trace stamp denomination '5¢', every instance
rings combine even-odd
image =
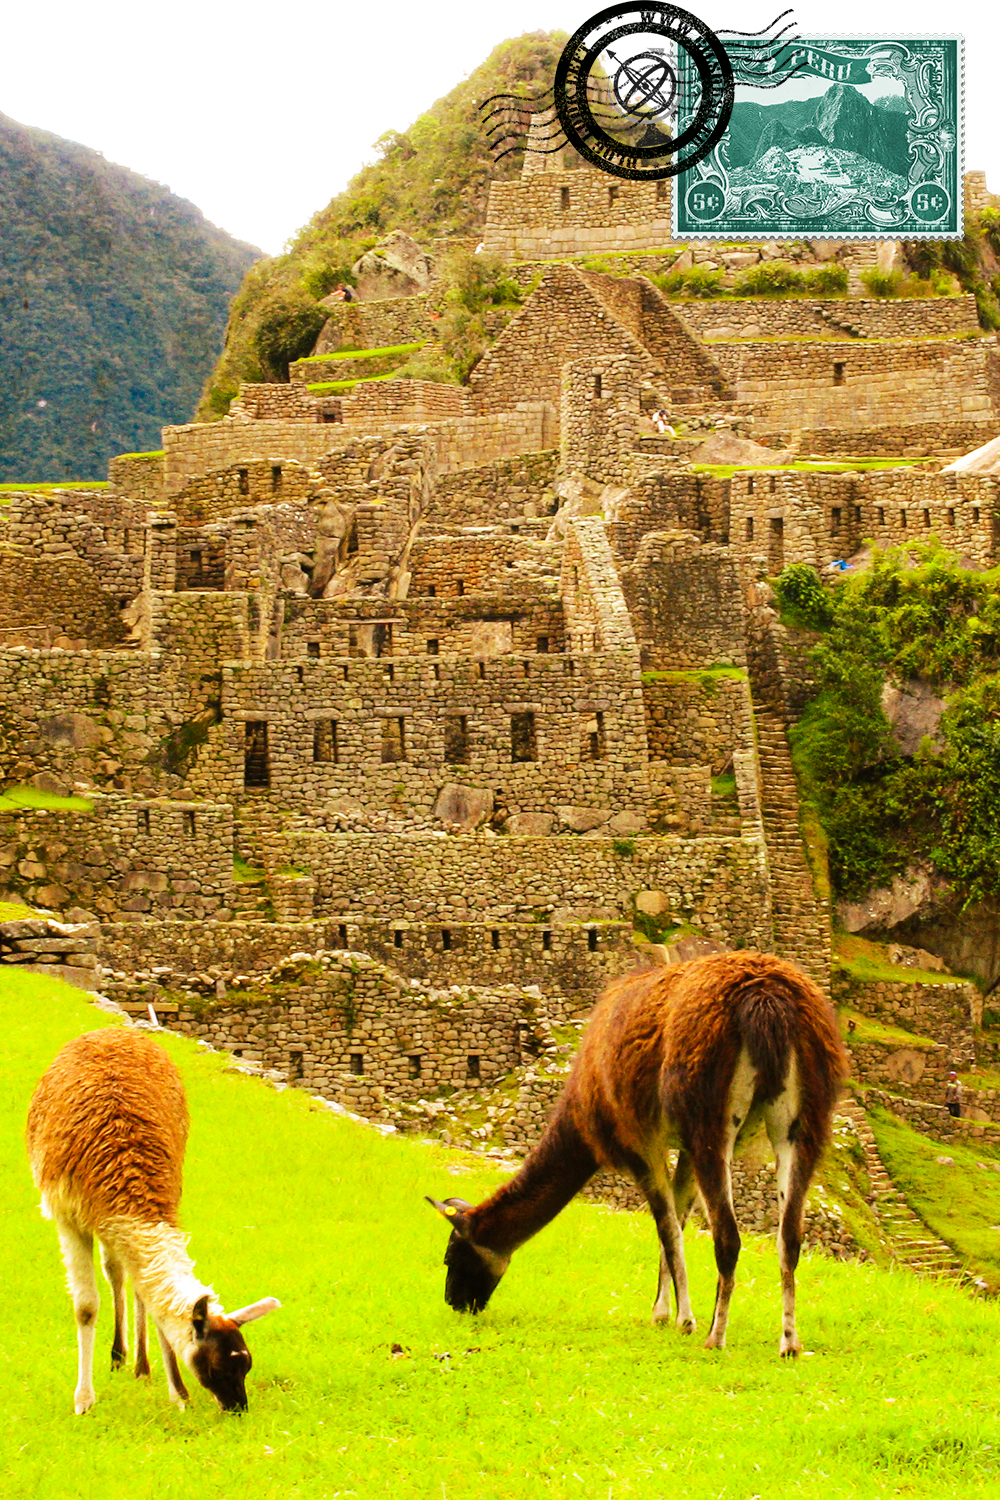
[[[962,46],[960,38],[908,39],[798,38],[782,60],[790,76],[769,91],[739,85],[727,130],[712,150],[677,179],[674,201],[675,233],[680,238],[960,238],[962,233]],[[692,91],[682,86],[678,91],[682,102]]]

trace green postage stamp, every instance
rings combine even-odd
[[[851,238],[959,238],[962,234],[962,43],[960,37],[911,39],[797,38],[782,53],[780,75],[769,88],[738,85],[726,134],[704,158],[676,177],[674,185],[674,233],[678,239]],[[679,97],[697,101],[700,80],[686,77]]]

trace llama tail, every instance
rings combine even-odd
[[[784,978],[771,974],[765,979],[753,975],[740,987],[733,1008],[739,1032],[757,1074],[756,1098],[759,1103],[766,1103],[778,1097],[784,1088],[798,1029],[796,1003]]]

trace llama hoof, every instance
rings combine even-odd
[[[116,1371],[122,1368],[126,1362],[126,1355],[125,1351],[117,1350],[113,1350],[111,1357],[111,1368],[112,1372]]]
[[[679,1332],[684,1335],[691,1335],[695,1333],[697,1329],[697,1324],[694,1316],[689,1316],[685,1318],[677,1318],[676,1327]]]
[[[93,1392],[87,1393],[78,1393],[75,1398],[74,1409],[77,1415],[85,1414],[94,1404],[96,1398]]]
[[[794,1359],[801,1353],[801,1345],[797,1338],[790,1339],[783,1336],[779,1345],[779,1354],[782,1359]]]
[[[672,1322],[672,1314],[670,1309],[654,1306],[651,1316],[651,1322],[654,1327]]]
[[[725,1349],[725,1335],[718,1336],[710,1332],[705,1341],[703,1347],[707,1349]]]

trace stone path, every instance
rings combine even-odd
[[[776,710],[756,702],[754,708],[763,793],[762,814],[772,889],[772,902],[776,952],[803,968],[828,995],[830,986],[830,912],[815,894],[799,825],[799,802],[784,722]]]
[[[918,1275],[957,1283],[967,1280],[967,1274],[950,1246],[936,1236],[910,1207],[891,1179],[880,1157],[874,1135],[864,1111],[852,1098],[838,1104],[837,1113],[851,1121],[861,1144],[873,1190],[875,1214],[887,1237],[893,1257],[900,1264]]]

